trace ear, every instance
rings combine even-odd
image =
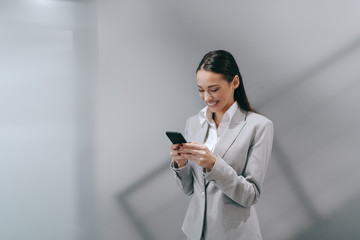
[[[235,90],[236,89],[238,88],[240,83],[239,76],[237,75],[235,75],[233,79],[232,84]]]

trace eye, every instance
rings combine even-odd
[[[201,93],[205,91],[204,90],[199,89],[197,90]]]
[[[220,89],[218,88],[214,89],[212,89],[211,92],[216,92]]]

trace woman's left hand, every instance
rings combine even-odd
[[[203,144],[195,142],[192,142],[188,143],[183,143],[183,146],[178,150],[181,152],[181,156],[189,160],[194,162],[200,166],[204,168],[209,172],[211,170],[215,163],[216,159],[216,155],[215,155]]]

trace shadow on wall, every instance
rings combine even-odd
[[[322,220],[317,222],[309,229],[305,231],[300,233],[292,239],[297,240],[337,240],[341,239],[348,240],[359,239],[360,233],[359,223],[360,221],[360,192],[357,197],[346,203],[340,208],[331,216],[329,216],[326,220]]]
[[[151,240],[174,239],[186,239],[180,228],[189,199],[183,195],[175,185],[175,179],[169,168],[169,164],[166,163],[138,181],[128,188],[117,195],[116,200],[125,211],[128,217],[136,228],[137,232],[141,235],[143,239]],[[357,239],[360,235],[360,230],[358,224],[360,221],[360,211],[356,211],[360,208],[360,192],[355,198],[345,204],[335,212],[334,216],[330,216],[326,219],[317,218],[312,227],[298,234],[291,239],[295,240],[322,240]],[[153,192],[153,189],[158,189],[159,192]]]
[[[185,239],[185,237],[181,230],[182,223],[189,200],[179,189],[176,185],[174,177],[170,169],[170,159],[166,159],[165,163],[158,167],[155,171],[151,172],[120,193],[115,198],[119,203],[121,208],[125,211],[129,219],[136,228],[137,232],[141,235],[143,239],[149,240],[172,239],[178,240]]]

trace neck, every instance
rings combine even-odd
[[[217,128],[220,124],[222,120],[224,113],[213,113],[213,119],[216,125]]]
[[[233,101],[231,105],[230,103],[229,106],[228,106],[223,110],[225,111],[218,112],[214,112],[212,117],[215,122],[217,128],[219,126],[225,113],[232,105],[235,101]]]

